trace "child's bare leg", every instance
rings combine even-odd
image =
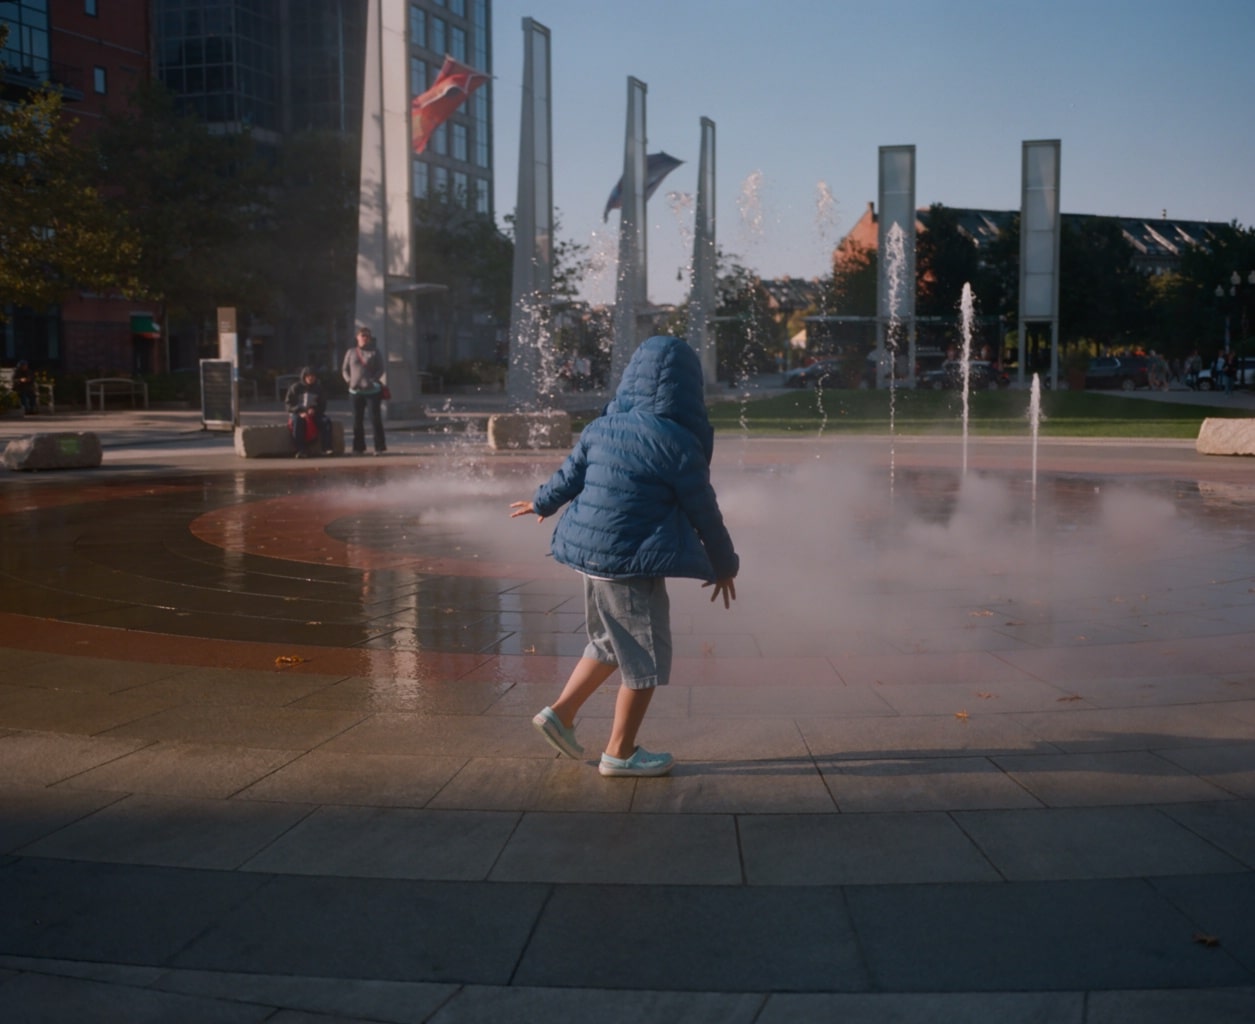
[[[610,739],[605,751],[612,757],[623,759],[630,758],[637,748],[636,736],[645,716],[654,692],[654,688],[634,689],[621,685],[616,698],[615,714]]]
[[[569,729],[573,727],[575,718],[582,706],[616,669],[617,665],[605,663],[592,658],[582,657],[573,670],[559,697],[550,707],[565,727]]]

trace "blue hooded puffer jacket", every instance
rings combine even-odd
[[[710,483],[709,465],[713,450],[713,432],[704,407],[701,363],[693,349],[680,338],[655,336],[643,343],[631,357],[615,396],[600,417],[587,425],[563,466],[537,492],[532,505],[538,514],[548,517],[570,502],[556,528],[551,547],[555,560],[590,575],[614,578],[645,576],[691,577],[708,581],[735,577],[740,566]]]

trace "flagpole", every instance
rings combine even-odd
[[[553,233],[550,32],[531,18],[523,18],[524,59],[517,201],[514,225],[515,235],[507,390],[511,406],[519,410],[553,403],[556,381],[552,344],[546,344],[552,293],[552,237]]]
[[[645,225],[646,151],[646,84],[629,75],[619,240],[619,254],[611,361],[610,388],[616,388],[628,361],[642,339],[640,320],[647,308],[647,262]]]
[[[697,196],[696,203],[692,276],[689,310],[689,341],[701,359],[704,383],[709,390],[717,385],[717,339],[711,319],[715,313],[716,242],[715,163],[715,122],[707,117],[702,117]]]

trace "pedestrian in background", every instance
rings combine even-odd
[[[285,396],[285,406],[289,415],[289,430],[292,438],[295,458],[303,458],[320,452],[325,455],[333,454],[332,433],[332,422],[326,413],[326,398],[317,374],[312,367],[303,367],[299,379],[290,386]]]
[[[363,326],[358,328],[356,335],[356,345],[346,353],[342,366],[342,375],[348,387],[353,409],[353,437],[352,450],[354,454],[364,454],[366,450],[364,423],[365,411],[369,407],[373,432],[374,453],[379,455],[387,451],[381,407],[384,395],[383,375],[384,362],[369,328]]]

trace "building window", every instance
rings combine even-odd
[[[436,53],[442,55],[446,53],[446,24],[441,18],[433,16],[431,20],[431,42],[430,49]]]
[[[95,93],[102,95],[106,94],[107,90],[106,69],[101,67],[95,67],[93,71],[93,84]]]
[[[417,96],[427,90],[427,69],[426,62],[418,58],[412,57],[410,61],[411,96]]]
[[[449,30],[450,48],[451,55],[457,60],[465,62],[467,58],[466,33],[464,29],[452,25]]]
[[[420,199],[426,198],[429,186],[428,177],[428,165],[424,162],[417,159],[413,161],[413,193],[415,198]]]
[[[0,63],[7,65],[5,71],[18,73],[27,78],[41,78],[49,75],[49,44],[48,37],[49,17],[45,0],[36,3],[31,0],[19,3],[0,3],[0,24],[6,25],[9,30],[4,49],[0,56]]]
[[[488,70],[488,18],[486,4],[486,0],[474,0],[473,17],[473,25],[474,53],[473,66],[481,70]]]
[[[432,148],[435,153],[443,156],[448,154],[448,123],[441,123],[432,134],[431,139]]]
[[[416,4],[410,4],[410,33],[412,45],[427,48],[427,32],[426,13]]]
[[[443,193],[447,194],[448,188],[448,172],[447,168],[440,166],[433,167],[433,189],[438,194]]]
[[[475,126],[475,164],[482,168],[488,168],[490,164],[489,135],[488,122],[488,99],[484,90],[478,90],[472,97]]]
[[[464,207],[470,207],[470,198],[468,192],[468,176],[463,172],[454,172],[452,176],[454,194],[453,198],[456,203]]]
[[[465,124],[452,123],[452,157],[463,162],[468,162],[468,128]]]
[[[473,178],[472,181],[474,192],[474,211],[480,214],[487,215],[491,214],[489,199],[489,189],[487,180],[480,178]]]
[[[85,0],[84,7],[84,11],[86,15],[95,17],[97,14],[97,4],[96,0]]]
[[[451,13],[460,17],[465,17],[465,0],[449,0],[448,6]]]

